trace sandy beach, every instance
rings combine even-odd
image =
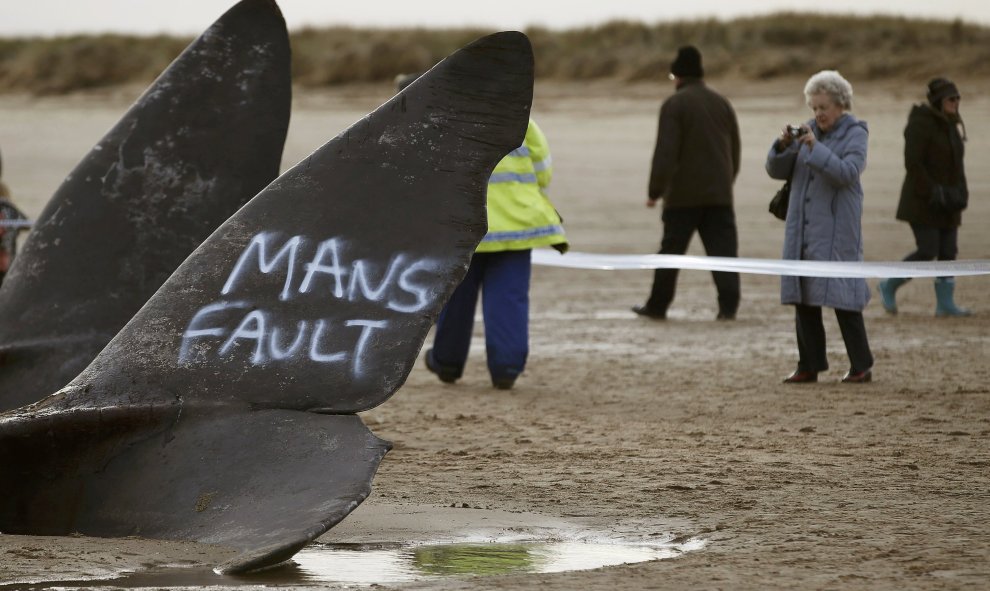
[[[875,297],[864,313],[876,362],[873,384],[841,384],[848,363],[833,314],[825,314],[831,367],[818,384],[795,386],[780,383],[797,363],[792,308],[779,305],[779,280],[773,276],[743,275],[743,302],[736,322],[716,322],[715,290],[708,272],[682,271],[674,304],[665,323],[637,318],[628,308],[645,300],[653,275],[647,271],[590,271],[535,267],[531,295],[531,353],[526,372],[511,392],[492,390],[485,367],[483,334],[479,324],[465,377],[455,385],[442,384],[420,364],[392,400],[362,415],[372,432],[396,445],[382,463],[370,498],[321,542],[388,543],[454,540],[487,523],[500,531],[581,528],[624,539],[702,539],[705,547],[668,559],[564,573],[450,577],[380,585],[388,589],[874,589],[975,589],[990,583],[990,276],[960,278],[955,299],[975,312],[970,318],[935,318],[932,280],[916,279],[899,291],[899,316],[886,315]],[[666,83],[615,87],[597,84],[538,86],[533,112],[552,145],[555,176],[551,191],[575,251],[638,254],[655,253],[660,239],[658,212],[644,206],[659,103],[671,91]],[[133,91],[53,98],[0,96],[0,143],[5,181],[28,214],[36,217],[63,178],[128,107]],[[223,559],[223,551],[205,545],[131,539],[48,538],[0,535],[0,589],[84,586],[60,581],[99,580],[160,567],[204,567]],[[771,141],[784,124],[808,119],[800,80],[761,85],[714,79],[711,85],[731,98],[740,120],[744,163],[735,188],[741,257],[779,258],[784,227],[765,208],[780,183],[768,178],[762,165]],[[914,248],[910,228],[893,218],[903,174],[903,129],[911,103],[921,101],[923,84],[874,86],[856,80],[853,112],[871,126],[863,221],[867,261],[897,261]],[[959,235],[960,259],[990,259],[990,166],[990,100],[985,82],[961,80],[962,112],[969,136],[966,164],[971,196]],[[283,168],[291,166],[389,97],[389,88],[372,87],[296,96]],[[178,586],[245,589],[266,583],[217,578]],[[288,587],[333,586],[300,581]],[[688,253],[705,254],[696,239]]]

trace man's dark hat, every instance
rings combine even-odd
[[[704,76],[702,64],[702,57],[700,52],[695,46],[683,46],[678,49],[677,57],[671,64],[670,72],[676,76],[681,78],[688,77],[700,78]]]
[[[400,73],[395,78],[396,92],[399,92],[403,90],[422,75],[422,72],[416,72],[412,73]]]
[[[951,81],[945,78],[934,78],[927,85],[928,90],[927,97],[930,104],[935,107],[940,107],[943,100],[950,97],[961,96],[955,84]]]

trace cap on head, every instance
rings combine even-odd
[[[950,97],[961,96],[955,84],[951,81],[945,78],[933,78],[927,85],[928,90],[927,94],[927,98],[929,102],[933,107],[940,108],[943,100]]]
[[[704,76],[702,64],[702,57],[700,52],[695,46],[683,46],[678,49],[677,57],[671,64],[670,71],[672,75],[682,78],[689,77],[700,78]]]

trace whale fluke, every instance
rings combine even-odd
[[[398,94],[275,180],[206,239],[82,372],[55,395],[0,416],[0,532],[13,533],[128,535],[215,543],[240,550],[240,556],[218,568],[232,573],[279,563],[341,520],[369,495],[371,480],[389,445],[370,433],[355,413],[385,402],[405,381],[440,310],[465,273],[474,249],[486,232],[485,197],[488,178],[499,159],[523,142],[532,99],[533,53],[525,34],[508,32],[487,36],[452,54]]]

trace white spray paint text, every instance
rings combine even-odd
[[[317,242],[313,255],[300,265],[302,252],[312,242],[297,234],[278,245],[278,235],[263,231],[255,235],[241,253],[221,290],[222,299],[202,307],[192,316],[183,335],[179,356],[179,365],[208,362],[211,357],[222,358],[244,354],[252,365],[261,366],[276,362],[307,360],[316,363],[350,363],[355,378],[361,376],[365,365],[363,361],[376,332],[388,328],[390,322],[384,319],[354,318],[339,320],[323,317],[297,318],[278,308],[305,298],[311,302],[325,303],[329,313],[338,302],[371,302],[392,313],[411,314],[424,310],[437,295],[430,281],[422,282],[423,275],[432,280],[440,264],[430,259],[413,259],[403,252],[393,256],[386,266],[363,259],[346,261],[343,254],[347,249],[347,242],[337,237]],[[277,309],[262,309],[257,302],[259,285],[277,282],[277,302],[264,298]]]

